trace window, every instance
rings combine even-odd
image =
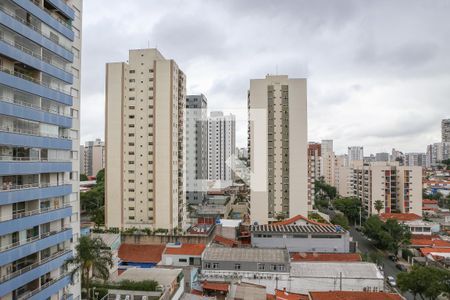
[[[219,265],[218,263],[212,263],[212,269],[218,269]]]
[[[134,200],[136,199],[132,198],[127,199],[130,201],[136,201]]]
[[[184,258],[180,258],[179,261],[179,262],[186,263],[187,261],[188,260]]]
[[[131,211],[134,211],[136,209],[133,207],[129,207],[130,212]]]
[[[130,70],[129,72],[130,74],[134,74],[135,72],[135,70]]]
[[[129,81],[130,83],[135,82],[135,79],[129,79]]]
[[[258,263],[258,270],[261,271],[265,270],[265,265],[261,263]]]
[[[129,216],[129,220],[135,220],[135,217],[133,216]]]
[[[235,270],[241,270],[241,264],[235,264],[234,267]]]
[[[205,268],[207,269],[211,269],[211,264],[209,263],[205,263]]]

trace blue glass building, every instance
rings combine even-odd
[[[72,283],[65,261],[72,256],[79,234],[79,130],[81,23],[82,0],[0,0],[0,299],[78,299],[80,292],[78,279]]]

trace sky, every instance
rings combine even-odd
[[[157,47],[166,58],[174,59],[187,76],[187,94],[204,93],[208,99],[208,105],[211,110],[222,110],[236,114],[238,120],[236,141],[239,146],[246,146],[247,93],[250,79],[263,78],[268,74],[288,75],[294,78],[307,78],[308,90],[308,141],[333,139],[336,153],[346,153],[347,146],[362,145],[365,153],[389,152],[394,148],[407,152],[425,152],[427,144],[440,142],[440,119],[450,118],[450,24],[448,17],[450,1],[446,0],[383,0],[374,1],[270,0],[163,0],[84,0],[83,20],[81,142],[104,137],[105,66],[107,62],[127,61],[129,49]]]

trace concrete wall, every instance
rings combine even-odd
[[[261,248],[287,248],[288,251],[293,252],[350,252],[349,246],[350,240],[349,235],[344,235],[339,238],[311,238],[311,234],[306,238],[280,237],[264,238],[259,238],[252,234],[252,247]]]

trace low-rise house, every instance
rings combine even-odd
[[[119,272],[125,269],[130,267],[145,268],[151,268],[157,265],[161,261],[163,253],[165,249],[165,245],[153,245],[131,244],[121,244],[119,248],[118,255],[120,260],[119,265]]]
[[[438,212],[440,209],[437,200],[429,199],[423,199],[423,205],[422,209],[424,213],[434,214]]]
[[[167,244],[162,256],[161,264],[163,265],[180,267],[195,266],[201,267],[201,257],[207,245],[201,244],[189,244],[171,243]]]
[[[213,244],[214,246],[223,247],[236,247],[238,246],[238,242],[236,240],[227,238],[220,235],[215,235],[214,239],[213,240]]]
[[[422,220],[422,217],[416,214],[412,213],[383,213],[379,215],[382,221],[386,221],[390,219],[395,219],[400,223],[404,224],[409,227],[412,234],[430,235],[434,232],[439,232],[439,225],[432,222],[429,222]]]
[[[285,248],[290,252],[337,252],[346,253],[350,251],[350,244],[351,240],[349,232],[337,225],[313,225],[309,224],[307,225],[253,225],[250,227],[251,235],[251,241],[252,247],[261,248]]]

